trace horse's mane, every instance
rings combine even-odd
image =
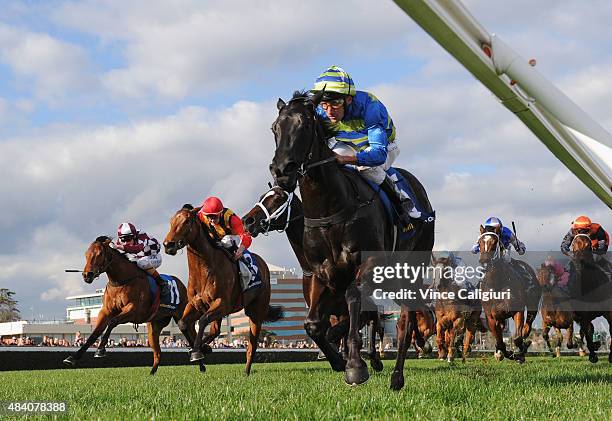
[[[201,227],[204,232],[204,236],[213,247],[218,248],[217,243],[216,245],[212,237],[209,229],[208,226],[199,219],[196,214],[196,223]],[[190,213],[194,211],[194,209],[196,209],[193,205],[188,203],[189,204],[184,204],[181,209],[182,210],[186,210],[190,211]]]
[[[307,90],[295,90],[291,99],[292,101],[295,100],[301,99],[305,100],[309,100],[311,99],[311,95],[309,91]]]
[[[103,235],[97,237],[94,242],[104,243],[105,242],[110,241],[113,239],[109,236]]]

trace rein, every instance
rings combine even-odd
[[[272,213],[270,213],[263,203],[266,198],[275,194],[274,187],[263,195],[261,199],[254,205],[260,208],[267,218],[260,221],[260,225],[264,231],[262,234],[267,236],[272,226],[272,222],[279,218],[286,210],[287,216],[284,227],[274,229],[278,232],[284,232],[288,227],[291,222],[300,218],[300,216],[295,216],[291,219],[291,214],[292,208],[291,204],[295,192],[287,193],[288,197],[287,200]]]

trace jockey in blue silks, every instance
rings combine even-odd
[[[408,196],[397,187],[395,183],[386,173],[399,154],[399,148],[396,141],[396,129],[384,105],[371,93],[356,90],[354,83],[349,74],[340,67],[332,66],[323,72],[315,81],[313,93],[325,91],[316,111],[322,122],[330,146],[340,164],[354,165],[363,177],[380,186],[390,199],[403,225],[407,225],[411,218],[417,218],[421,216]]]
[[[495,231],[499,230],[500,234],[500,241],[502,257],[508,262],[510,262],[510,246],[512,245],[519,255],[523,255],[526,250],[524,243],[522,243],[510,229],[504,226],[499,218],[495,217],[489,217],[483,225],[485,231]],[[480,253],[479,243],[477,241],[472,248],[472,253],[476,254]]]

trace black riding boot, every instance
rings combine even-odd
[[[396,188],[395,183],[390,177],[386,176],[384,181],[380,186],[390,199],[394,208],[398,214],[402,226],[407,226],[410,222],[411,218],[418,218],[421,214],[416,210],[412,201],[408,198],[401,198],[399,192]]]
[[[168,284],[160,275],[156,270],[152,275],[157,284],[160,289],[160,297],[165,297],[170,295],[170,290]]]

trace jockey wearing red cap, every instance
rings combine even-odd
[[[241,218],[236,215],[231,209],[225,208],[219,198],[213,196],[205,199],[198,214],[198,218],[208,227],[213,239],[219,242],[224,248],[229,249],[236,248],[234,255],[235,260],[243,263],[245,265],[239,265],[240,273],[243,284],[243,305],[245,306],[253,300],[259,291],[255,286],[262,281],[257,281],[257,275],[258,269],[253,263],[253,259],[247,248],[252,244],[252,237],[244,228]]]
[[[591,240],[592,251],[594,255],[601,256],[605,255],[608,249],[610,241],[609,235],[600,224],[594,223],[586,216],[579,216],[572,222],[572,226],[569,232],[565,236],[561,245],[561,250],[564,254],[568,254],[571,248],[571,244],[575,236],[579,234],[587,234]]]

